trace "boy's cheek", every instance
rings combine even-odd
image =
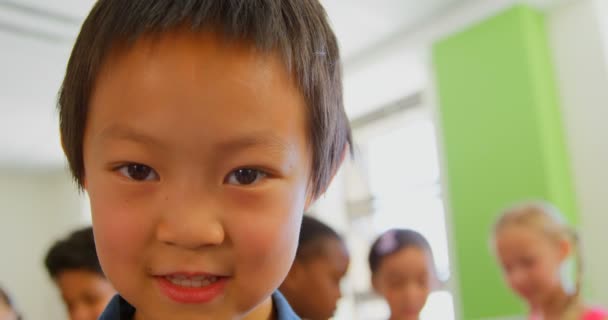
[[[147,233],[150,229],[146,226],[153,219],[143,219],[142,214],[145,210],[137,207],[133,201],[128,201],[119,197],[114,193],[110,191],[103,193],[90,193],[92,214],[96,244],[97,245],[101,261],[110,256],[112,261],[120,260],[122,261],[130,259],[132,254],[138,252],[142,252],[139,247],[142,246],[141,239],[147,239]]]
[[[246,218],[244,216],[232,229],[231,236],[233,239],[235,247],[243,248],[243,254],[249,254],[261,258],[266,255],[269,256],[279,253],[283,255],[285,250],[295,250],[297,238],[299,223],[302,213],[298,211],[280,210],[277,212],[268,212],[257,214],[253,213]],[[271,211],[277,210],[277,208]]]
[[[254,263],[261,266],[267,263],[275,263],[279,260],[284,260],[290,264],[296,249],[299,229],[305,202],[305,196],[302,192],[283,193],[265,199],[253,207],[236,209],[243,212],[228,219],[226,227],[230,230],[230,235],[238,252],[237,254],[248,260],[248,263]]]

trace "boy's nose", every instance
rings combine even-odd
[[[157,226],[156,236],[158,240],[169,245],[190,249],[198,249],[203,247],[221,245],[225,239],[225,234],[224,227],[221,221],[217,206],[213,204],[213,201],[205,201],[198,197],[197,201],[186,201],[186,199],[181,199],[180,204],[167,209]]]

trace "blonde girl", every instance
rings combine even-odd
[[[504,211],[497,221],[493,231],[493,243],[496,255],[503,270],[504,277],[511,288],[528,304],[530,313],[529,320],[603,320],[608,319],[608,313],[600,309],[588,307],[582,300],[581,293],[581,278],[582,264],[577,236],[575,232],[564,220],[557,208],[550,204],[542,202],[528,202],[516,205]],[[576,261],[576,273],[574,285],[569,286],[564,275],[563,269],[570,257]]]

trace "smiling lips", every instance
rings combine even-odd
[[[192,274],[174,273],[155,277],[162,293],[172,300],[179,303],[187,303],[191,304],[198,303],[206,303],[211,301],[223,294],[226,285],[230,278],[229,277],[206,274]]]
[[[183,275],[177,274],[179,275],[171,275],[164,277],[173,284],[177,286],[196,288],[207,286],[217,281],[218,277],[214,276],[210,276],[200,275],[190,277]]]

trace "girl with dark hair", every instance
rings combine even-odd
[[[374,290],[386,300],[390,309],[390,320],[417,320],[436,281],[436,275],[433,257],[430,245],[422,235],[412,230],[400,229],[393,229],[385,232],[373,243],[369,256],[369,264],[372,275],[372,283]]]

